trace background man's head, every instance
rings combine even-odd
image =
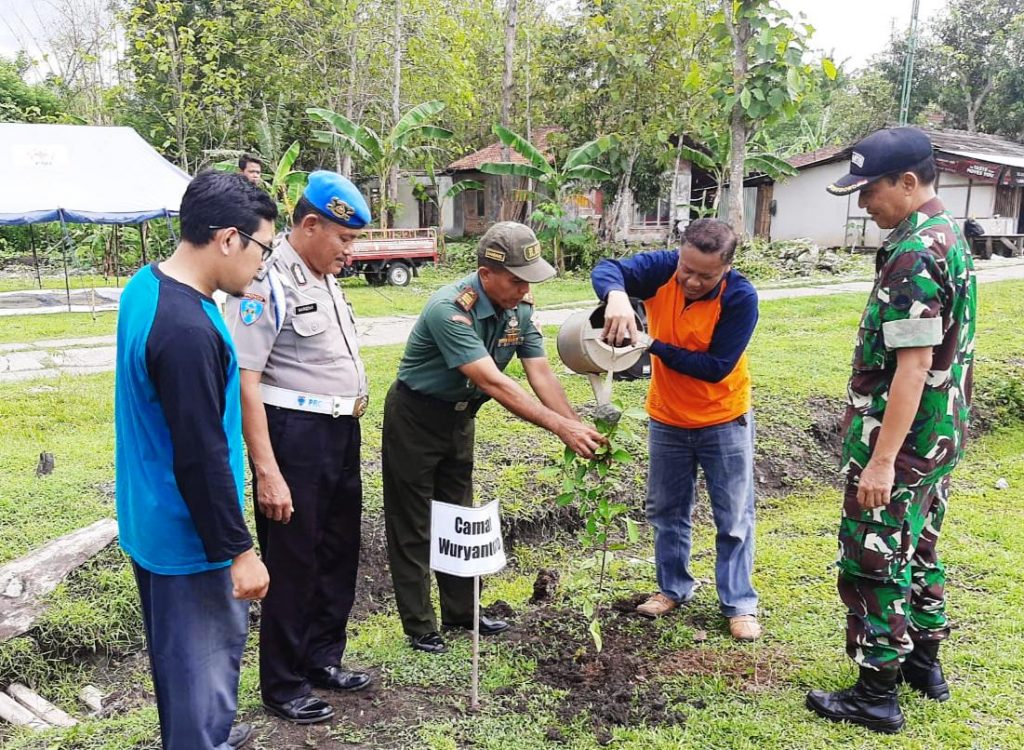
[[[330,274],[337,275],[349,261],[353,252],[353,244],[371,220],[371,213],[364,196],[350,180],[334,172],[319,170],[309,174],[307,185],[293,212],[293,225],[289,235],[289,241],[313,272],[323,275]]]
[[[541,256],[541,246],[531,228],[518,222],[500,222],[491,226],[479,241],[477,251],[478,273],[483,290],[494,304],[503,309],[514,309],[529,292],[530,284],[543,282],[554,276],[557,271]]]
[[[243,154],[239,159],[238,166],[242,175],[253,184],[258,185],[262,184],[262,165],[261,161],[247,154]]]
[[[924,132],[915,127],[884,129],[871,134],[855,145],[852,150],[850,172],[828,187],[828,192],[842,196],[859,190],[858,205],[867,212],[881,229],[892,229],[935,195],[936,169],[931,141]]]
[[[197,252],[187,256],[191,261],[203,264],[204,272],[212,278],[217,287],[231,294],[241,294],[258,271],[263,260],[263,250],[259,243],[269,245],[273,238],[277,207],[268,195],[239,175],[209,170],[197,174],[187,187],[180,205],[181,240]]]
[[[680,285],[687,299],[694,300],[701,298],[714,289],[731,267],[737,244],[737,236],[728,223],[717,219],[698,219],[687,226],[683,234],[676,274],[676,280]]]

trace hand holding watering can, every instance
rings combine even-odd
[[[609,421],[617,421],[620,414],[610,403],[613,373],[627,370],[635,364],[652,343],[650,337],[638,329],[636,318],[625,293],[612,292],[606,305],[602,305],[593,310],[574,313],[562,326],[557,337],[557,347],[561,359],[571,370],[587,377],[593,389],[597,404],[596,417]],[[617,298],[620,294],[625,301],[625,315],[621,311]],[[610,323],[609,318],[613,313],[616,317]]]

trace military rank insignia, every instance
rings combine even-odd
[[[337,197],[333,197],[327,205],[327,210],[334,216],[343,221],[347,221],[355,214],[355,209],[346,202]]]
[[[531,292],[527,292],[524,296],[521,301],[526,304],[533,306],[535,303],[534,297],[532,291]]]
[[[455,299],[455,303],[462,309],[467,312],[471,310],[476,303],[478,298],[478,294],[472,287],[466,287]]]
[[[307,284],[307,279],[300,264],[293,263],[290,270],[295,281],[298,285],[303,286]]]
[[[240,318],[244,325],[250,326],[260,319],[266,307],[266,299],[261,295],[254,293],[246,293],[240,303],[239,308],[239,312]]]

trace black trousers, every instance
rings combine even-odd
[[[345,649],[347,624],[354,599],[359,555],[362,494],[360,463],[361,432],[358,420],[267,406],[266,410],[273,452],[293,498],[294,513],[289,523],[270,521],[256,506],[255,517],[260,550],[270,576],[270,588],[262,606],[259,647],[261,692],[264,700],[282,703],[310,693],[311,687],[306,677],[309,669],[339,664]],[[258,498],[258,487],[254,472],[254,493]]]
[[[475,419],[467,413],[429,403],[392,384],[385,401],[382,441],[382,462],[384,513],[389,561],[397,605],[405,634],[419,636],[438,629],[430,596],[430,499],[466,506],[472,505],[473,491],[472,481]],[[436,572],[443,623],[470,623],[473,615],[473,580]]]

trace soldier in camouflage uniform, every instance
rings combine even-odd
[[[883,229],[893,229],[877,255],[875,283],[860,324],[848,394],[842,462],[847,481],[839,532],[838,591],[847,609],[847,652],[861,670],[856,686],[836,692],[810,691],[806,705],[824,718],[861,724],[877,731],[896,732],[904,725],[895,690],[902,680],[931,699],[946,701],[950,694],[938,660],[938,646],[949,634],[944,598],[945,571],[935,549],[947,506],[949,475],[963,453],[970,407],[974,350],[976,297],[972,258],[958,226],[934,193],[935,168],[930,141],[922,131],[910,127],[878,131],[853,147],[850,173],[827,189],[841,196],[860,189],[859,203]]]

